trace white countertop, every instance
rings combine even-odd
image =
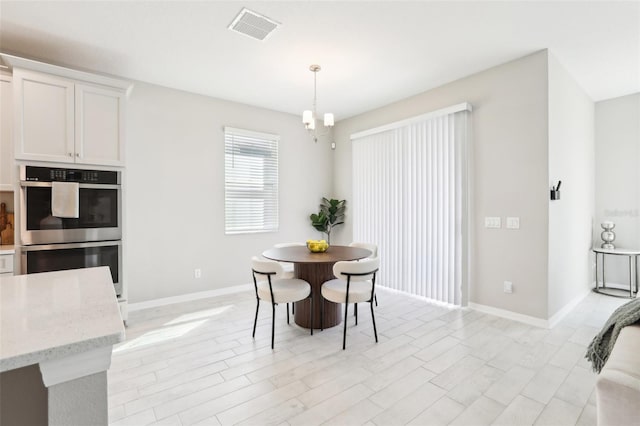
[[[15,249],[14,245],[0,245],[0,255],[11,254],[15,254]]]
[[[124,340],[125,334],[109,269],[102,267],[4,277],[0,277],[0,372],[6,371],[114,344]]]

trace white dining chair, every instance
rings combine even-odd
[[[324,299],[336,303],[344,303],[345,307],[344,316],[343,347],[343,351],[346,347],[346,336],[348,317],[348,307],[349,303],[355,303],[368,302],[370,305],[375,338],[376,344],[378,341],[373,304],[375,293],[375,282],[379,264],[379,258],[366,258],[359,261],[344,261],[336,262],[333,267],[333,273],[337,278],[327,281],[321,286],[321,293]],[[321,313],[321,330],[323,327],[323,321],[324,313],[322,308]]]
[[[354,247],[366,249],[371,251],[373,253],[367,258],[377,258],[378,256],[378,247],[376,244],[368,243],[357,242],[353,242],[349,244],[349,246]],[[376,307],[378,306],[377,293],[374,298]],[[357,318],[357,305],[356,303],[354,310],[355,312],[354,314]]]
[[[349,244],[350,247],[354,247],[366,249],[371,251],[373,253],[367,258],[373,258],[378,257],[378,247],[376,244],[368,243],[357,242],[353,242]]]
[[[261,300],[270,302],[272,306],[272,327],[271,348],[274,349],[275,321],[275,306],[282,303],[287,303],[287,323],[289,323],[289,304],[312,297],[311,287],[309,283],[303,280],[295,278],[283,278],[283,270],[281,264],[275,261],[262,259],[256,256],[252,258],[252,272],[257,303],[252,336],[255,338],[255,334],[257,323],[258,313]],[[311,303],[310,322],[313,317],[313,303]],[[313,335],[313,328],[311,328],[311,335]]]
[[[295,242],[291,242],[289,243],[280,243],[274,244],[274,247],[277,248],[289,247],[296,246],[306,246],[306,244],[304,243]]]
[[[283,278],[295,278],[294,264],[286,262],[279,262],[283,267],[284,273]],[[300,246],[305,247],[306,243],[290,242],[288,243],[280,243],[274,244],[273,248],[296,247]],[[295,313],[295,304],[292,304],[292,313]]]

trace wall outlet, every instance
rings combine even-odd
[[[504,293],[513,293],[513,283],[509,281],[504,281],[503,286]]]
[[[194,271],[194,276],[196,279],[201,278],[202,272],[200,268],[196,268]]]
[[[497,229],[501,228],[501,218],[499,217],[485,217],[485,228],[492,228]]]
[[[506,228],[509,229],[519,229],[520,227],[519,221],[519,217],[507,217],[506,220]]]

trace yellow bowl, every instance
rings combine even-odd
[[[307,248],[313,253],[321,253],[326,252],[329,246],[327,243],[313,242],[307,242]]]

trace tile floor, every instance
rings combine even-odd
[[[375,343],[368,309],[361,308],[358,327],[350,317],[346,351],[341,348],[342,326],[309,335],[308,331],[287,323],[284,305],[277,308],[275,351],[270,348],[270,307],[262,305],[255,340],[250,337],[256,299],[251,291],[131,313],[126,341],[116,347],[108,376],[110,425],[321,425],[596,425],[594,386],[596,376],[583,356],[587,345],[616,307],[626,300],[591,293],[555,329],[547,330],[466,309],[450,309],[406,296],[380,290],[376,317],[380,343]]]

